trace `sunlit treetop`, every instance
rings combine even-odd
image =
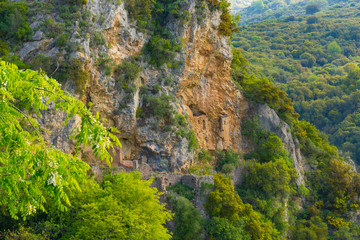
[[[61,89],[59,83],[42,73],[30,70],[20,70],[14,65],[1,61],[0,66],[0,205],[6,207],[13,218],[18,218],[20,214],[24,219],[38,209],[45,211],[44,206],[46,199],[55,199],[56,206],[61,210],[65,210],[70,204],[67,194],[72,191],[79,190],[79,184],[85,176],[89,166],[79,158],[78,154],[81,149],[91,147],[96,157],[109,163],[113,160],[109,152],[113,145],[122,146],[117,138],[113,133],[116,129],[104,127],[99,120],[99,114],[95,118],[88,108],[80,101]],[[66,116],[62,126],[65,127],[71,119],[77,116],[81,119],[80,124],[73,129],[70,138],[76,141],[74,154],[65,153],[56,148],[44,138],[43,133],[52,129],[44,129],[37,120],[42,118],[44,112],[49,111],[50,104],[53,110],[62,112]]]

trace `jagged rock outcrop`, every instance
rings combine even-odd
[[[90,62],[87,68],[90,72],[87,95],[88,99],[94,103],[93,110],[98,111],[105,117],[110,119],[110,124],[116,126],[121,132],[121,139],[123,146],[118,161],[138,159],[149,164],[155,169],[176,171],[187,167],[193,158],[193,154],[188,148],[188,139],[176,136],[172,133],[153,128],[157,121],[155,118],[140,119],[136,117],[136,113],[141,103],[140,88],[144,86],[151,87],[160,82],[163,92],[175,94],[178,101],[173,105],[181,114],[187,117],[196,136],[200,147],[210,150],[231,148],[238,152],[244,152],[244,145],[242,140],[240,122],[244,112],[247,107],[247,102],[240,91],[236,88],[230,78],[231,49],[227,38],[220,35],[217,29],[220,23],[220,11],[207,12],[208,17],[199,23],[196,17],[196,1],[192,0],[182,6],[184,11],[188,11],[192,16],[191,21],[184,25],[180,24],[174,19],[168,22],[167,28],[172,32],[174,38],[183,38],[183,50],[175,58],[185,63],[178,71],[164,67],[157,69],[144,62],[142,64],[142,70],[135,82],[136,88],[132,102],[118,113],[114,114],[122,94],[114,89],[114,79],[106,79]],[[104,35],[109,45],[108,55],[117,63],[132,56],[138,55],[148,39],[142,32],[138,32],[130,22],[122,4],[116,9],[107,9],[113,17],[103,29]],[[167,76],[171,75],[174,86],[166,86],[159,80],[163,75]],[[98,5],[94,2],[88,8],[99,15]]]
[[[291,133],[291,129],[289,125],[285,122],[279,118],[275,111],[268,106],[264,104],[262,105],[256,105],[254,108],[252,113],[257,117],[261,127],[266,130],[273,133],[282,140],[285,148],[289,153],[294,163],[294,167],[298,175],[297,182],[298,185],[304,184],[304,177],[305,171],[309,170],[305,160],[301,155],[299,143],[297,139],[294,139]]]
[[[117,149],[113,164],[116,166],[121,165],[128,169],[139,168],[149,173],[149,169],[176,172],[186,169],[194,159],[194,153],[189,147],[189,138],[174,133],[178,127],[171,127],[170,131],[164,130],[164,124],[155,116],[138,117],[138,113],[149,107],[145,104],[141,89],[153,89],[155,85],[161,86],[158,93],[149,93],[156,97],[163,95],[174,95],[177,99],[170,104],[177,114],[185,116],[188,124],[187,128],[194,131],[199,147],[210,151],[227,149],[246,154],[254,148],[242,134],[241,123],[255,112],[259,113],[264,128],[275,132],[283,141],[286,148],[292,156],[302,184],[304,165],[297,144],[293,140],[288,126],[282,122],[273,110],[264,106],[253,107],[230,78],[230,68],[232,53],[229,39],[218,32],[221,10],[209,10],[206,6],[203,10],[204,19],[199,20],[197,8],[198,0],[190,0],[182,2],[180,11],[189,13],[189,20],[184,23],[169,14],[166,27],[174,39],[182,39],[182,50],[175,55],[175,60],[181,63],[176,69],[165,65],[159,68],[150,65],[145,59],[140,57],[137,61],[141,69],[137,78],[133,80],[134,89],[132,95],[120,87],[113,73],[108,74],[99,67],[98,59],[107,57],[116,65],[140,55],[151,36],[148,32],[142,32],[136,27],[136,23],[130,19],[123,3],[111,2],[104,3],[99,0],[92,0],[84,8],[94,16],[102,16],[103,22],[94,22],[93,31],[102,33],[106,43],[101,46],[91,45],[91,36],[82,37],[76,32],[80,30],[77,22],[70,40],[80,47],[67,55],[72,59],[80,60],[89,77],[86,83],[84,94],[80,94],[75,91],[74,83],[70,81],[64,83],[64,87],[86,102],[92,102],[92,110],[108,120],[103,123],[109,126],[114,126],[120,130],[121,149]],[[32,26],[35,33],[31,42],[26,43],[20,51],[22,59],[28,60],[39,54],[54,58],[64,52],[52,43],[53,39],[48,39],[38,28],[40,21],[47,17],[38,15]],[[56,145],[66,151],[71,151],[71,144],[61,144],[70,131],[60,131],[61,126],[56,125],[57,120],[64,116],[55,116],[52,120],[48,117],[44,122],[54,124],[57,134],[48,136]],[[96,163],[96,159],[89,152],[84,151],[89,163]],[[170,79],[172,84],[166,84],[164,79]],[[76,125],[75,121],[69,128]],[[126,97],[128,101],[124,104]]]

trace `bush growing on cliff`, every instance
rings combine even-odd
[[[175,97],[163,94],[159,97],[151,96],[148,95],[144,97],[144,106],[146,106],[146,111],[144,107],[144,111],[148,116],[151,115],[157,116],[167,121],[171,121],[172,118],[174,113],[174,110],[171,104],[172,100],[173,102]]]
[[[173,239],[180,240],[196,240],[201,239],[201,234],[203,229],[204,221],[200,213],[199,209],[195,208],[191,201],[185,197],[179,196],[173,193],[169,193],[168,198],[173,208],[175,215],[174,217],[175,227]]]
[[[137,61],[136,63],[135,59],[130,59],[132,60],[125,60],[115,68],[114,75],[115,81],[118,88],[120,84],[122,86],[121,87],[125,89],[129,84],[133,84],[134,81],[138,76],[141,70],[141,67],[139,67]]]
[[[294,193],[294,187],[293,185],[296,174],[295,170],[287,165],[283,159],[277,159],[277,160],[261,164],[255,160],[248,160],[244,168],[244,178],[243,183],[240,187],[241,196],[249,197],[250,195],[266,199],[279,197],[284,198],[288,197],[290,194]],[[252,194],[247,193],[252,191]]]
[[[32,31],[29,26],[29,22],[27,22],[28,12],[28,8],[24,2],[18,2],[0,1],[0,39],[9,41],[13,41],[17,42],[31,39]]]
[[[217,172],[221,172],[220,171],[226,174],[230,173],[235,167],[239,166],[240,162],[240,154],[234,152],[230,150],[226,151],[217,151],[216,154],[216,160],[217,160],[215,169],[216,169]]]
[[[240,51],[234,50],[234,58],[232,62],[232,71],[231,73],[233,81],[242,86],[246,96],[250,99],[258,103],[265,103],[275,110],[280,117],[286,122],[291,124],[294,120],[298,119],[299,115],[294,111],[293,104],[290,98],[288,98],[286,93],[277,87],[266,78],[258,78],[254,75],[248,75],[247,70],[247,61],[243,57]]]
[[[176,46],[173,44],[168,40],[158,35],[153,35],[145,47],[145,49],[149,56],[149,62],[154,65],[160,68],[163,64],[167,63],[172,62],[173,59],[175,55]]]
[[[127,10],[129,13],[129,17],[133,20],[139,21],[138,22],[138,24],[143,25],[147,22],[150,22],[152,17],[152,13],[156,0],[125,0],[125,6]]]
[[[194,196],[194,189],[193,189],[190,187],[179,182],[179,183],[176,184],[172,186],[167,187],[167,191],[171,191],[179,195],[180,196],[184,197],[189,200],[193,200]]]
[[[230,37],[234,33],[235,33],[239,32],[239,28],[238,25],[240,21],[240,15],[231,16],[230,10],[231,4],[226,0],[208,0],[209,5],[211,10],[212,9],[219,9],[223,12],[222,13],[220,17],[221,21],[219,26],[218,29],[219,31],[222,35]]]
[[[10,49],[6,43],[7,42],[4,42],[0,40],[0,57],[5,57],[10,53]]]

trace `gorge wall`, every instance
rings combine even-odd
[[[303,164],[298,145],[293,140],[288,126],[267,106],[257,106],[247,100],[240,89],[230,79],[230,66],[232,58],[232,52],[228,37],[222,36],[218,30],[221,20],[221,10],[210,10],[206,5],[199,14],[199,0],[182,1],[179,12],[188,14],[186,20],[171,15],[167,16],[165,28],[172,39],[180,41],[182,48],[173,56],[179,66],[173,68],[168,62],[160,67],[151,66],[143,55],[144,49],[151,39],[151,34],[138,28],[135,21],[131,20],[124,3],[110,2],[104,3],[99,0],[92,0],[83,8],[92,15],[104,18],[101,22],[97,21],[92,26],[93,31],[103,35],[106,44],[97,47],[92,44],[92,36],[81,37],[79,23],[76,21],[70,40],[79,46],[71,51],[62,49],[54,44],[55,40],[45,35],[39,26],[46,19],[57,19],[57,13],[37,15],[31,26],[35,33],[31,42],[25,43],[19,54],[22,60],[30,61],[36,56],[42,54],[53,59],[60,59],[67,55],[69,61],[80,60],[82,69],[88,73],[83,93],[76,92],[76,83],[70,80],[63,83],[64,88],[86,102],[92,102],[92,112],[99,112],[107,126],[113,126],[120,130],[121,149],[117,149],[113,162],[113,166],[122,166],[130,169],[141,165],[140,169],[148,172],[153,170],[162,171],[180,172],[187,169],[194,160],[196,153],[191,146],[192,136],[196,136],[198,148],[210,151],[231,149],[236,152],[245,154],[253,150],[253,144],[242,135],[241,123],[252,116],[260,114],[261,126],[279,136],[292,157],[299,176],[299,183],[303,182]],[[109,73],[99,63],[99,59],[105,59],[112,63],[112,68],[125,62],[130,62],[135,58],[140,70],[132,84],[133,88],[130,93],[118,80],[116,70]],[[168,121],[147,113],[151,107],[146,97],[162,99],[162,96],[173,96],[166,107],[173,109],[175,118],[184,117],[185,124],[169,124]],[[65,129],[57,125],[58,116],[49,115],[47,122],[60,130],[49,137],[56,145],[66,151],[71,151],[71,144],[62,141],[70,133],[71,125]],[[84,152],[89,164],[96,164],[97,160],[90,152]],[[72,127],[76,125],[74,120]]]

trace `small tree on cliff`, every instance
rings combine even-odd
[[[86,163],[80,160],[77,153],[84,147],[92,147],[94,154],[100,159],[110,163],[112,158],[108,151],[114,144],[120,146],[119,139],[100,123],[98,114],[95,118],[86,106],[66,92],[61,90],[60,85],[54,80],[41,73],[30,70],[19,70],[16,66],[0,61],[0,205],[6,207],[12,217],[16,219],[21,215],[24,219],[39,209],[45,212],[44,205],[47,199],[53,199],[57,208],[64,211],[70,204],[68,196],[69,192],[79,189],[79,184],[83,179],[89,167]],[[77,116],[81,118],[81,124],[72,131],[71,138],[76,140],[76,147],[74,155],[63,153],[44,138],[43,134],[49,130],[42,127],[36,119],[41,118],[44,111],[47,111],[50,104],[57,111],[62,111],[65,115],[63,126],[67,125],[68,121]]]

